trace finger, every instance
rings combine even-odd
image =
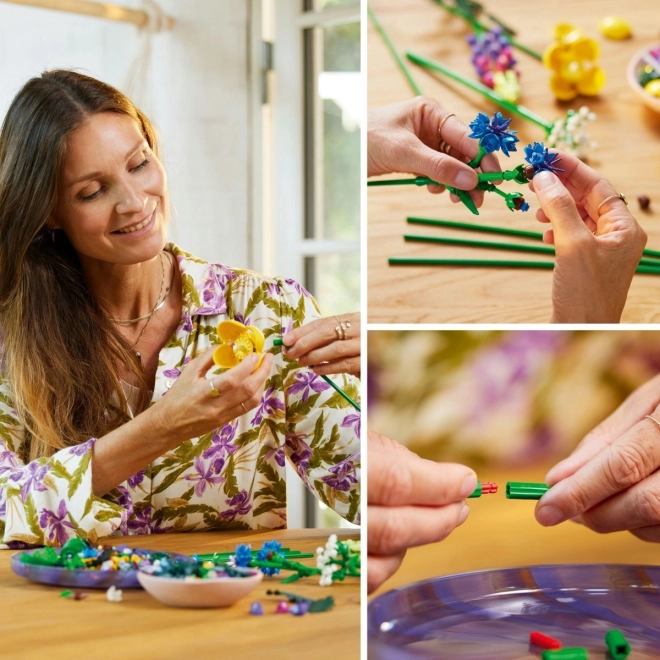
[[[610,415],[590,432],[585,437],[570,455],[551,469],[546,476],[546,483],[553,485],[573,474],[581,467],[590,460],[602,449],[611,444],[641,420],[654,412],[659,398],[657,392],[660,385],[660,376],[656,376],[640,387],[630,396]]]
[[[439,194],[445,191],[446,190],[445,186],[435,185],[427,185],[427,189],[430,193],[435,194]]]
[[[223,408],[220,414],[224,424],[228,421],[234,420],[248,413],[258,407],[261,403],[265,390],[265,384],[261,383],[253,393],[229,408]]]
[[[539,222],[546,223],[550,223],[550,220],[541,207],[536,212],[536,218]]]
[[[339,333],[337,329],[341,323],[345,323],[344,336],[348,339],[359,337],[360,333],[360,317],[356,314],[342,315],[318,319],[287,334],[283,338],[285,354],[291,359],[299,359],[314,349],[326,346],[333,343],[347,340],[339,340]],[[306,364],[313,364],[312,361]]]
[[[213,359],[213,355],[217,346],[212,346],[194,357],[191,361],[183,367],[182,373],[187,370],[186,372],[201,375],[205,375],[214,364]]]
[[[408,171],[431,178],[435,182],[445,185],[449,185],[464,190],[473,190],[479,181],[476,172],[465,164],[445,154],[438,152],[418,141],[412,149],[406,151],[402,156],[400,168],[404,171]]]
[[[398,553],[408,548],[440,541],[447,537],[455,528],[464,522],[469,513],[469,507],[462,501],[440,507],[424,507],[410,506],[398,507],[369,505],[368,543],[369,553],[380,555],[390,555]],[[373,472],[370,467],[370,478]]]
[[[299,363],[304,366],[315,365],[324,362],[330,362],[360,356],[361,348],[361,344],[359,336],[353,339],[339,340],[335,336],[332,342],[319,348],[314,348],[299,358]]]
[[[648,527],[660,524],[660,473],[656,472],[630,488],[590,509],[581,516],[583,524],[596,532],[605,533]]]
[[[395,555],[387,556],[378,556],[369,554],[367,568],[367,585],[368,593],[371,593],[375,590],[398,570],[406,554],[405,550]]]
[[[539,523],[546,526],[551,526],[584,513],[606,499],[636,484],[650,475],[660,463],[660,429],[652,420],[644,419],[611,444],[603,449],[572,475],[552,487],[540,500],[536,509],[536,517]]]
[[[444,121],[441,132],[441,139],[443,140],[459,153],[464,155],[470,160],[476,157],[479,152],[479,141],[469,137],[471,130],[457,117],[454,114]],[[501,171],[497,157],[491,154],[490,158],[486,157],[481,160],[491,169],[483,171]]]
[[[252,396],[266,380],[270,373],[274,357],[271,353],[265,355],[258,369],[254,370],[259,356],[254,354],[245,358],[239,365],[212,379],[215,387],[223,398],[222,405],[238,405]]]
[[[439,463],[421,458],[398,443],[379,434],[369,433],[369,457],[368,502],[386,506],[402,506],[412,504],[437,506],[459,501],[470,495],[476,488],[477,481],[476,474],[465,466],[449,463]]]
[[[554,245],[555,238],[554,237],[554,231],[551,229],[549,229],[544,232],[543,237],[543,242],[549,245]]]
[[[656,543],[660,543],[660,525],[655,525],[647,527],[630,530],[632,534],[641,540]]]
[[[355,375],[360,375],[361,366],[359,357],[314,365],[312,371],[318,375],[326,375],[343,374],[345,373]]]
[[[547,171],[541,171],[534,178],[534,189],[544,213],[551,221],[554,232],[555,242],[558,249],[580,249],[581,245],[592,238],[577,209],[575,201],[568,190],[554,173]]]

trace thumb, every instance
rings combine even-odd
[[[185,365],[184,370],[188,370],[188,373],[205,374],[213,365],[213,355],[217,346],[212,346],[196,356]]]
[[[561,181],[552,171],[541,171],[533,177],[533,186],[542,209],[550,220],[552,225],[555,245],[559,250],[563,246],[574,245],[576,240],[587,238],[591,234],[584,223],[573,198]]]
[[[430,178],[440,184],[452,186],[464,190],[472,190],[478,185],[478,178],[476,172],[470,167],[453,157],[435,151],[418,140],[414,147],[405,151],[398,168],[405,171],[409,171]]]

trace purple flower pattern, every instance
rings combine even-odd
[[[63,546],[71,535],[66,529],[76,530],[74,525],[67,520],[67,508],[65,500],[61,500],[56,512],[43,508],[39,521],[40,526],[49,540],[55,541],[57,546]]]
[[[306,402],[310,394],[310,390],[319,393],[330,388],[330,387],[327,383],[311,370],[300,371],[296,376],[296,381],[289,389],[289,394],[296,394],[302,392],[302,401]]]

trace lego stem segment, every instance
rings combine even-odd
[[[506,487],[506,495],[507,499],[539,500],[550,488],[550,487],[543,483],[517,482],[507,482]]]

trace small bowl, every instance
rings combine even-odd
[[[222,577],[189,581],[179,578],[162,577],[140,571],[137,576],[138,580],[142,586],[150,595],[167,605],[174,607],[197,608],[205,608],[226,607],[232,605],[242,598],[248,595],[263,579],[263,572],[246,568],[243,572],[249,577]]]
[[[660,98],[652,96],[646,92],[639,82],[639,75],[644,64],[643,57],[655,48],[658,48],[658,44],[647,47],[636,53],[629,63],[627,70],[627,76],[629,84],[632,88],[640,97],[644,104],[655,111],[660,113]]]

